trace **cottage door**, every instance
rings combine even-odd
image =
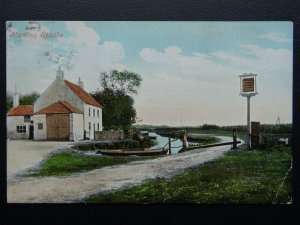
[[[65,141],[69,140],[70,132],[69,133],[70,128],[69,121],[69,115],[67,114],[49,114],[46,119],[47,127],[47,140],[60,141]]]
[[[33,124],[30,124],[29,127],[29,139],[32,140],[34,139],[34,128]]]

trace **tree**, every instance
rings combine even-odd
[[[137,94],[137,90],[139,87],[141,83],[142,79],[140,75],[134,72],[130,72],[126,70],[120,72],[116,70],[113,70],[108,73],[104,72],[103,71],[100,75],[100,80],[101,86],[105,89],[110,89],[114,91],[119,91],[125,95],[136,94]]]
[[[39,93],[38,93],[34,91],[35,92],[33,92],[29,94],[22,95],[20,98],[20,105],[33,105],[37,98],[40,96]]]
[[[129,129],[136,121],[136,111],[134,107],[134,98],[129,94],[137,94],[137,90],[141,83],[142,79],[140,75],[136,73],[132,72],[126,71],[119,72],[119,71],[114,70],[109,73],[104,72],[100,74],[100,81],[102,88],[101,92],[100,90],[90,94],[103,106],[102,116],[103,114],[103,124],[105,130],[116,129]]]
[[[6,112],[8,112],[13,106],[13,99],[12,95],[7,93],[6,98]]]
[[[34,92],[28,94],[22,95],[20,96],[19,103],[21,105],[33,105],[36,99],[40,96],[39,93],[38,93],[34,91]],[[11,93],[7,93],[6,100],[6,107],[7,113],[13,106],[13,95]]]

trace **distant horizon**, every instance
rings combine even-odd
[[[133,126],[145,126],[162,127],[175,127],[173,128],[178,127],[191,127],[195,128],[200,127],[206,124],[207,125],[212,125],[222,127],[228,127],[241,126],[245,126],[246,128],[247,124],[231,125],[225,125],[211,124],[207,124],[205,123],[201,125],[187,125],[177,126],[161,125],[144,124],[133,124]],[[260,125],[280,125],[278,126],[283,125],[291,125],[294,123],[282,123],[278,124],[274,123],[275,124],[268,124],[260,123]],[[255,122],[260,122],[258,121],[252,121]]]

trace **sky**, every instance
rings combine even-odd
[[[13,92],[16,86],[20,94],[26,94],[35,91],[42,94],[55,78],[59,65],[64,71],[66,79],[76,84],[80,76],[86,91],[91,92],[101,89],[99,78],[100,72],[108,72],[114,69],[132,71],[140,74],[143,80],[138,92],[134,97],[139,124],[179,126],[196,126],[205,124],[228,125],[245,125],[247,121],[247,102],[245,97],[240,96],[240,82],[239,75],[246,73],[252,73],[257,74],[257,95],[251,97],[251,121],[258,121],[263,124],[274,124],[279,116],[281,123],[292,123],[293,47],[293,23],[288,21],[260,22],[248,22],[158,21],[21,21],[8,21],[6,25],[7,73],[7,91]]]

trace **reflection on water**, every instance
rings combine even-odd
[[[152,147],[151,148],[151,149],[160,148],[164,147],[168,142],[168,137],[164,137],[154,132],[149,132],[149,136],[156,136],[157,145],[156,145]],[[172,154],[177,154],[179,150],[180,150],[182,146],[182,142],[180,140],[173,141],[174,140],[172,137],[171,140],[172,142],[171,143],[172,149]]]

